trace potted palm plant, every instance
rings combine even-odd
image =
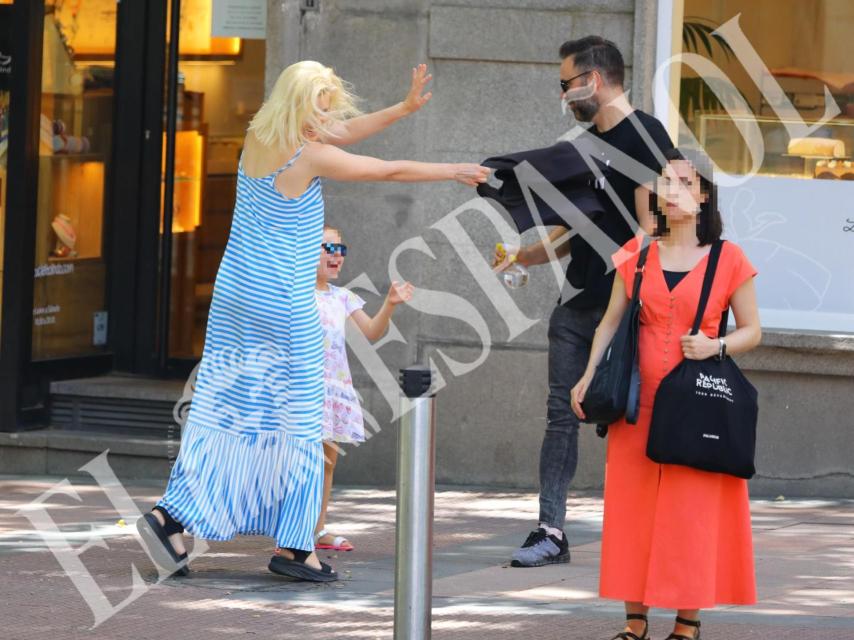
[[[715,32],[719,25],[707,19],[698,17],[686,17],[683,23],[682,36],[683,51],[695,53],[700,55],[704,52],[709,59],[714,59],[716,50],[720,50],[728,62],[734,54],[733,50],[724,38]],[[680,112],[688,123],[693,124],[695,111],[722,111],[724,106],[702,77],[696,77],[682,77],[680,84]]]

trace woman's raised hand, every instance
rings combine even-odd
[[[427,64],[419,64],[417,67],[413,68],[412,73],[411,87],[404,101],[404,106],[409,114],[415,113],[429,101],[432,96],[432,92],[421,95],[426,86],[432,79],[432,75],[427,73]]]
[[[468,186],[476,186],[481,183],[485,183],[488,180],[491,170],[478,164],[470,163],[459,163],[454,166],[454,180]]]

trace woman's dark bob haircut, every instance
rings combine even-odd
[[[697,219],[697,235],[700,246],[708,245],[720,239],[722,232],[722,221],[718,207],[718,200],[717,187],[713,181],[713,168],[710,159],[704,153],[691,149],[684,149],[672,148],[664,153],[664,157],[667,162],[682,160],[689,162],[693,167],[700,179],[701,192],[707,196],[706,200],[700,204],[700,209]],[[653,214],[655,223],[654,236],[659,237],[668,234],[667,219],[666,215],[659,206],[658,196],[654,191],[650,191],[650,210]]]

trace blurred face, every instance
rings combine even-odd
[[[583,122],[590,122],[600,109],[600,102],[597,93],[601,81],[598,71],[594,70],[585,71],[576,67],[574,63],[574,56],[569,56],[563,60],[560,68],[561,90],[561,96],[577,120]],[[576,94],[579,98],[573,99]]]
[[[657,187],[658,205],[670,222],[696,217],[700,210],[700,205],[708,199],[708,194],[702,192],[700,177],[693,165],[686,160],[671,160],[663,169],[657,181]]]
[[[339,275],[345,259],[339,250],[332,254],[328,253],[322,245],[320,251],[320,261],[318,271],[318,276],[330,280],[337,279]],[[323,244],[331,243],[336,244],[341,244],[341,236],[337,231],[326,229],[323,234]]]

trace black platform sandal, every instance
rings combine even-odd
[[[178,533],[183,533],[184,529],[166,510],[160,507],[155,507],[164,517],[165,524],[161,525],[159,521],[152,512],[147,513],[137,520],[137,530],[155,562],[159,566],[170,571],[170,576],[177,576],[184,577],[189,574],[188,557],[187,553],[178,554],[174,547],[169,540],[169,536]]]
[[[696,629],[696,633],[691,637],[684,635],[672,633],[664,640],[700,640],[700,630],[701,624],[699,620],[691,620],[676,616],[676,622],[681,625],[693,627]]]
[[[641,637],[630,631],[625,631],[616,635],[612,640],[649,640],[649,636],[648,634],[649,630],[648,619],[647,615],[641,614],[626,614],[626,620],[642,620],[645,624],[644,630]]]
[[[271,558],[268,568],[271,572],[299,580],[318,582],[330,582],[338,580],[338,574],[328,565],[322,562],[320,571],[310,566],[305,562],[312,552],[297,549],[284,548],[294,554],[294,559],[290,560],[280,555],[275,555]]]

